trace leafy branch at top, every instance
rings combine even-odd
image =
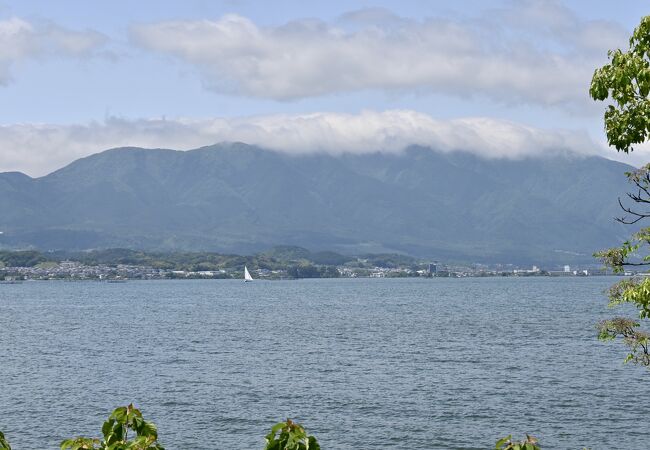
[[[630,153],[633,149],[633,145],[645,142],[648,138],[650,131],[650,103],[647,98],[650,93],[650,16],[645,16],[630,38],[628,51],[614,50],[609,52],[609,64],[595,70],[589,91],[592,98],[603,101],[610,97],[614,102],[607,109],[604,116],[605,128],[609,144],[613,146],[619,151]]]

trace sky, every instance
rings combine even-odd
[[[642,16],[650,11],[647,1],[509,0],[457,1],[411,0],[389,1],[198,1],[0,1],[0,171],[20,171],[40,177],[88,154],[119,146],[190,149],[223,141],[241,141],[284,152],[398,152],[415,143],[444,151],[467,150],[490,158],[517,158],[565,151],[599,155],[641,166],[650,158],[650,147],[639,146],[631,155],[620,155],[606,145],[602,122],[604,103],[591,101],[587,90],[594,69],[606,63],[608,49],[627,48],[627,39]]]

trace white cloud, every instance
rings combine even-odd
[[[38,33],[41,40],[43,47],[53,54],[57,53],[73,57],[87,57],[92,55],[106,44],[108,40],[106,36],[93,30],[75,31],[70,30],[51,24]]]
[[[61,167],[75,159],[113,147],[132,146],[186,150],[224,141],[240,141],[272,150],[296,154],[323,152],[334,154],[380,152],[398,153],[410,145],[421,145],[445,152],[463,150],[488,158],[520,158],[561,153],[593,154],[603,151],[603,147],[592,142],[586,134],[580,132],[545,130],[501,120],[485,118],[470,118],[451,120],[437,120],[425,114],[406,110],[393,110],[384,112],[364,111],[359,114],[325,113],[262,116],[242,118],[181,119],[171,120],[160,119],[134,120],[111,118],[101,123],[95,122],[84,125],[18,124],[0,126],[0,171],[19,170],[34,176],[42,175]]]
[[[78,31],[70,30],[51,23],[31,23],[16,17],[0,21],[0,85],[7,85],[11,80],[11,70],[14,65],[26,60],[51,56],[86,57],[91,55],[105,44],[108,39],[103,35],[92,30]]]
[[[370,89],[419,92],[428,91],[464,97],[481,96],[503,103],[527,103],[584,107],[588,101],[588,84],[594,68],[604,62],[607,49],[625,44],[626,30],[613,23],[582,20],[556,1],[514,1],[509,9],[487,12],[485,17],[456,19],[440,18],[408,19],[381,9],[370,9],[352,12],[331,23],[313,19],[292,22],[276,27],[262,27],[240,15],[228,15],[216,20],[182,20],[132,26],[132,39],[143,47],[174,56],[199,68],[208,87],[216,91],[283,100]]]

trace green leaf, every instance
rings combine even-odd
[[[119,423],[125,423],[127,419],[127,407],[119,407],[114,410],[110,417],[114,419]]]
[[[11,447],[2,432],[0,432],[0,450],[11,450]]]
[[[500,439],[496,442],[495,449],[500,449],[508,442],[512,439],[512,435],[509,435],[505,437],[501,439]]]

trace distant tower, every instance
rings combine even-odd
[[[568,273],[569,271],[570,273],[570,267],[569,265],[565,265],[564,268],[564,272]]]
[[[429,263],[428,268],[428,273],[433,276],[435,276],[437,272],[437,262],[433,262],[435,263]]]

